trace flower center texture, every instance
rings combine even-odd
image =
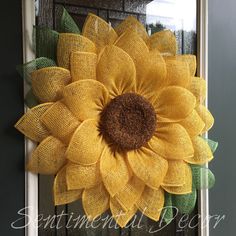
[[[116,97],[105,107],[101,114],[100,125],[100,130],[106,140],[124,150],[130,150],[137,149],[141,147],[150,140],[154,133],[156,128],[156,116],[155,111],[153,107],[148,100],[141,96],[137,94],[133,93],[127,93]]]

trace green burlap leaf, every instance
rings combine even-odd
[[[31,108],[39,104],[39,101],[38,103],[37,99],[33,93],[31,89],[30,89],[26,95],[25,98],[25,104],[30,108]]]
[[[39,57],[41,58],[37,58],[27,63],[19,65],[16,68],[18,72],[26,81],[26,82],[30,84],[31,83],[30,78],[30,74],[34,71],[38,69],[40,69],[46,67],[56,66],[56,62],[51,59],[43,57]]]
[[[212,140],[207,138],[203,138],[208,144],[211,149],[211,150],[213,154],[216,150],[218,146],[218,142]]]
[[[193,210],[195,207],[197,196],[197,192],[195,188],[193,188],[192,193],[180,195],[172,195],[173,197],[173,205],[178,209],[179,213],[186,214],[190,214]]]
[[[45,27],[34,26],[34,30],[33,33],[35,49],[36,53],[36,57],[46,57],[54,60],[55,61],[56,61],[57,43],[59,35],[59,33],[55,31]]]
[[[163,219],[166,224],[168,224],[172,221],[173,217],[173,212],[172,199],[172,195],[166,192],[165,193],[165,202],[164,207],[161,214],[161,219]]]
[[[69,33],[81,34],[80,33],[80,31],[77,25],[73,19],[64,7],[63,10],[63,11],[60,24],[60,32]]]
[[[209,189],[213,187],[215,183],[215,177],[211,170],[207,168],[202,166],[193,165],[191,166],[192,170],[193,183],[196,189]]]

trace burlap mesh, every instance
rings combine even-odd
[[[193,110],[193,112],[183,120],[179,122],[186,130],[191,137],[196,136],[201,134],[203,129],[205,125],[205,124],[201,118],[198,114],[196,110]]]
[[[213,126],[214,122],[214,118],[210,112],[205,106],[201,105],[200,105],[196,107],[196,112],[197,110],[198,114],[201,118],[205,124],[204,129],[203,127],[202,133],[206,132]]]
[[[166,175],[163,181],[162,185],[165,186],[181,186],[184,184],[185,180],[183,173],[184,173],[185,169],[185,165],[187,165],[184,161],[180,160],[169,160],[168,163],[168,170]]]
[[[57,67],[47,67],[32,72],[31,75],[32,88],[33,92],[38,99],[42,102],[53,102],[58,100],[61,98],[62,94],[61,94],[63,89],[71,80],[70,72],[67,70],[63,68]]]
[[[36,142],[40,142],[41,141],[48,136],[49,136],[49,132],[46,128],[44,124],[40,121],[42,115],[51,107],[53,103],[45,103],[40,105],[39,105],[27,111],[16,124],[15,127],[17,129],[27,137]]]
[[[129,172],[125,159],[126,159],[126,155],[124,154],[122,155],[118,153],[112,153],[107,149],[103,151],[100,161],[100,169],[102,177],[103,183],[110,195],[112,197],[122,189],[127,183],[130,177]]]
[[[67,158],[73,162],[83,165],[91,165],[96,163],[100,157],[105,145],[105,144],[102,138],[99,134],[99,133],[96,120],[95,120],[90,119],[85,121],[78,127],[73,136],[68,147],[67,152],[66,154]]]
[[[102,49],[104,47],[107,45],[110,45],[114,43],[117,38],[117,35],[113,28],[112,28],[110,24],[109,24],[101,18],[93,14],[89,13],[86,19],[85,23],[83,27],[82,34],[89,39],[95,44],[97,49],[97,53],[99,53]]]
[[[206,82],[203,78],[197,77],[192,77],[191,82],[191,84],[190,84],[188,89],[193,93],[196,98],[197,103],[201,103],[200,104],[204,103],[206,96]]]
[[[184,185],[180,186],[162,186],[163,189],[169,193],[174,194],[187,194],[192,192],[192,173],[191,169],[189,165],[185,165],[185,171],[183,172],[185,180],[184,183]]]
[[[166,124],[157,128],[157,130],[155,134],[149,142],[148,144],[151,148],[155,152],[159,155],[163,156],[167,159],[174,159],[183,160],[183,158],[192,156],[194,151],[191,140],[187,132],[181,125],[177,124]]]
[[[118,225],[123,228],[124,227],[125,227],[128,222],[129,222],[136,212],[137,211],[137,207],[134,205],[133,204],[132,208],[127,211],[124,211],[120,205],[117,201],[116,199],[112,198],[110,201],[110,209],[113,217]]]
[[[66,143],[69,143],[70,140],[72,135],[76,129],[79,125],[79,122],[68,109],[61,101],[59,101],[55,103],[42,115],[41,120],[43,123],[54,136],[59,138],[61,140]]]
[[[79,80],[88,79],[92,79],[96,80],[96,72],[97,60],[97,56],[95,53],[81,52],[73,52],[72,54],[71,52],[70,63],[70,68],[71,72],[72,82]]]
[[[81,198],[82,194],[82,190],[81,189],[77,190],[67,190],[66,177],[66,169],[64,166],[57,174],[54,181],[53,191],[54,193],[54,204],[57,205],[62,205],[73,202]]]
[[[90,52],[95,53],[96,49],[94,43],[87,38],[77,34],[64,33],[60,33],[59,36],[57,47],[57,61],[58,65],[67,69],[69,69],[70,61],[70,57],[71,53],[76,51],[83,52]]]
[[[156,99],[154,106],[157,114],[157,118],[159,121],[166,122],[175,122],[180,121],[187,117],[187,116],[191,114],[196,104],[196,99],[191,92],[190,93],[187,89],[177,86],[168,86],[163,89],[159,94]]]
[[[150,150],[145,148],[143,148],[139,150],[130,151],[128,154],[128,161],[131,168],[135,175],[139,178],[147,185],[151,187],[156,189],[159,188],[159,187],[163,180],[167,172],[168,166],[168,162],[164,159],[156,154]]]
[[[129,181],[122,189],[122,190],[117,193],[114,198],[117,200],[120,205],[124,210],[124,211],[131,210],[133,206],[139,199],[144,189],[145,185],[141,180],[134,175],[133,175]]]
[[[177,44],[175,36],[170,30],[166,30],[158,32],[157,32],[153,34],[149,37],[148,44],[150,50],[158,49],[159,51],[165,55],[175,55],[177,50]]]
[[[139,22],[136,18],[132,16],[128,16],[125,20],[120,23],[115,29],[115,30],[119,36],[121,35],[125,32],[131,30],[135,31],[146,43],[148,39],[148,35],[145,28],[144,27],[141,22]]]
[[[192,164],[197,164],[201,165],[206,163],[212,160],[213,159],[213,155],[209,146],[206,141],[202,138],[198,136],[192,138],[192,141],[194,149],[194,156],[190,157],[191,158],[186,158],[185,161]]]
[[[121,94],[129,92],[134,90],[135,81],[135,77],[136,73],[134,64],[132,60],[124,51],[119,48],[115,46],[109,46],[104,49],[98,62],[97,69],[97,80],[104,84],[106,88],[107,88],[109,92],[111,97],[114,97]]]
[[[160,217],[162,208],[163,208],[164,204],[164,192],[162,188],[161,187],[155,190],[146,186],[139,200],[136,205],[137,205],[138,209],[145,215],[151,219],[158,221]]]
[[[32,172],[35,173],[45,174],[50,175],[56,174],[59,170],[65,163],[66,162],[65,155],[66,148],[64,144],[59,140],[53,136],[49,136],[42,141],[32,153],[31,157],[27,165],[27,169]]]
[[[109,207],[109,195],[106,190],[102,183],[90,189],[85,189],[83,192],[82,197],[82,201],[84,210],[89,220],[95,219],[97,217],[107,210]]]
[[[108,92],[106,88],[100,83],[98,81],[92,80],[81,80],[70,84],[70,85],[66,86],[63,92],[64,101],[67,106],[74,115],[81,121],[91,118],[97,118],[99,114],[107,103],[108,103]]]
[[[66,168],[66,174],[67,184],[68,190],[72,190],[85,188],[89,188],[93,187],[98,184],[102,181],[99,166],[99,162],[96,162],[98,163],[92,165],[86,166],[76,164],[72,163],[69,163]]]

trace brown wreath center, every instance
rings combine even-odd
[[[115,145],[122,149],[126,150],[130,150],[137,149],[141,147],[150,140],[154,133],[156,128],[156,116],[155,111],[153,107],[148,100],[141,96],[137,94],[133,93],[127,93],[116,97],[105,107],[101,114],[100,125],[100,129],[104,137],[110,142]]]

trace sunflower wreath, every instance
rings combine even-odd
[[[46,28],[35,28],[36,42],[36,54],[38,58],[18,68],[32,88],[27,95],[26,99],[28,106],[33,106],[14,126],[27,137],[38,143],[26,167],[30,172],[55,176],[53,189],[55,205],[67,204],[82,198],[83,208],[89,220],[94,219],[110,208],[113,218],[123,228],[138,210],[157,222],[162,214],[165,221],[170,222],[173,215],[172,207],[176,207],[181,213],[189,213],[194,209],[198,189],[213,187],[215,179],[211,171],[202,165],[212,160],[218,143],[201,136],[212,127],[214,120],[207,108],[203,105],[206,93],[206,84],[203,78],[195,77],[196,67],[196,58],[192,55],[176,55],[176,39],[173,33],[167,30],[148,35],[142,24],[135,17],[128,17],[114,29],[107,22],[92,13],[88,15],[81,34],[78,27],[64,8],[61,22],[60,33]]]

